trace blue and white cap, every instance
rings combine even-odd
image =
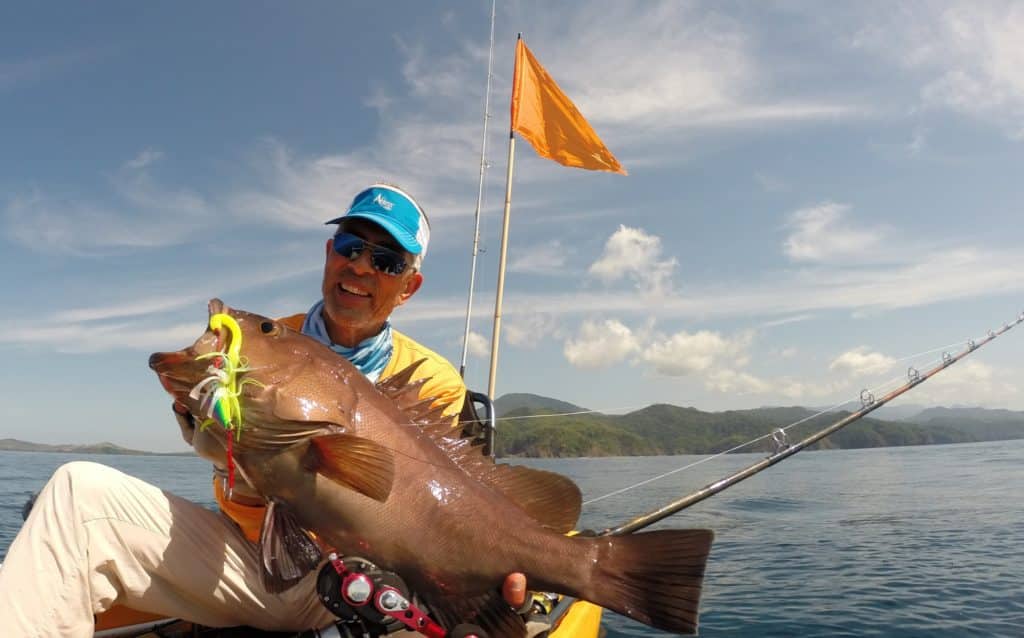
[[[426,254],[430,234],[429,223],[424,212],[408,193],[393,185],[378,183],[370,186],[356,195],[345,214],[329,221],[325,224],[336,224],[350,218],[360,218],[369,220],[381,226],[406,250],[417,257],[419,263]]]

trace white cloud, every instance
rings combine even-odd
[[[919,97],[925,106],[946,108],[974,117],[994,122],[1005,127],[1011,135],[1017,136],[1024,132],[1019,120],[1024,113],[1024,7],[1019,2],[955,2],[939,4],[908,5],[890,13],[886,20],[874,21],[862,30],[853,41],[854,46],[870,50],[924,75]]]
[[[566,341],[563,351],[566,358],[572,365],[582,368],[603,368],[619,363],[638,350],[640,346],[637,336],[626,326],[614,319],[601,322],[587,320],[583,322],[577,336]]]
[[[721,393],[736,394],[764,394],[774,391],[775,387],[769,382],[748,373],[726,368],[712,371],[704,377],[706,387]]]
[[[853,376],[867,376],[883,374],[892,369],[897,360],[881,353],[871,351],[866,347],[862,346],[847,351],[841,354],[830,363],[829,370]]]
[[[480,358],[488,357],[490,353],[490,340],[477,332],[469,331],[467,346],[468,353],[472,356]]]
[[[816,206],[797,210],[790,215],[787,225],[794,229],[783,245],[784,253],[792,259],[800,261],[836,261],[861,255],[877,243],[881,237],[880,231],[859,230],[842,223],[844,217],[849,210],[849,206],[828,202]]]
[[[703,330],[695,333],[682,331],[667,337],[653,339],[644,349],[639,358],[644,362],[651,365],[658,373],[668,376],[683,376],[694,373],[704,372],[713,367],[726,368],[746,365],[749,360],[747,350],[753,339],[753,333],[743,333],[733,338],[723,337],[720,333]]]
[[[621,225],[607,240],[603,253],[590,267],[588,272],[607,284],[625,278],[632,279],[641,292],[655,295],[668,293],[671,288],[671,277],[678,263],[675,258],[663,259],[661,241],[659,237],[647,233],[642,230]]]

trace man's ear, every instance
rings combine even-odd
[[[333,237],[326,239],[325,248],[325,261],[329,258],[331,254],[333,241]]]
[[[401,305],[414,295],[416,291],[420,288],[423,282],[423,275],[419,270],[413,272],[406,281],[405,288],[400,295],[399,300],[397,305]]]

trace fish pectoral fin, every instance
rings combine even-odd
[[[479,626],[489,638],[525,638],[526,628],[523,618],[510,608],[507,602],[503,599],[499,590],[495,588],[493,592],[474,597],[462,597],[458,598],[416,591],[432,611],[436,620],[450,632],[459,624],[469,623]]]
[[[321,557],[320,549],[297,520],[288,506],[278,501],[270,501],[266,510],[260,536],[259,547],[261,562],[263,567],[260,571],[261,581],[267,592],[274,594],[285,591],[294,585],[319,564]]]
[[[384,502],[390,494],[394,478],[394,457],[391,450],[369,439],[349,434],[339,433],[315,437],[311,439],[304,461],[307,468],[320,474],[343,486],[354,490],[377,501]]]

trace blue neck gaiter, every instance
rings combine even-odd
[[[330,339],[323,318],[323,301],[319,300],[310,309],[306,315],[301,332],[328,346],[334,351],[343,356],[359,369],[370,381],[376,383],[390,359],[393,349],[391,322],[386,322],[380,333],[361,342],[354,347],[350,347],[334,344]]]

